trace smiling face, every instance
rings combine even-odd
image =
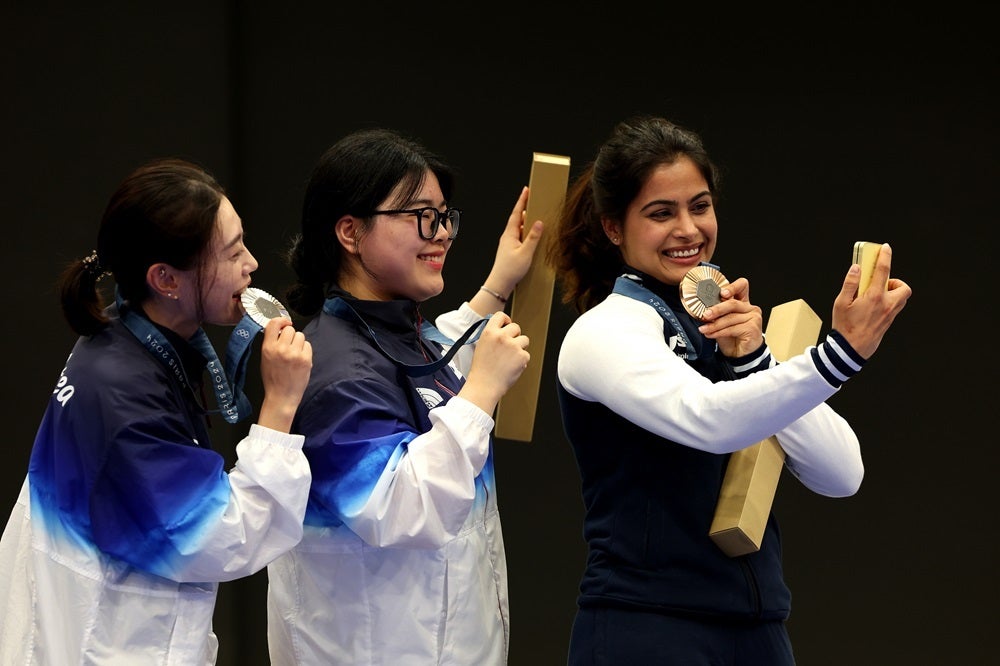
[[[350,217],[342,218],[337,225],[338,234],[348,251],[357,260],[350,271],[341,279],[341,286],[357,298],[371,300],[409,299],[420,303],[441,293],[444,287],[443,270],[446,254],[451,246],[446,225],[440,225],[433,239],[427,240],[420,237],[417,226],[417,216],[412,213],[374,214],[370,229],[362,235],[355,235],[360,229],[360,222]],[[412,199],[400,202],[396,191],[380,204],[379,210],[415,209],[430,206],[443,211],[446,205],[438,180],[432,172],[428,171],[419,191]]]
[[[629,206],[623,224],[605,219],[604,228],[610,239],[619,246],[624,260],[627,264],[667,284],[679,285],[688,271],[703,261],[708,263],[714,253],[717,237],[717,226],[712,197],[707,182],[697,167],[689,158],[682,157],[670,164],[662,164],[652,171],[648,179]]]
[[[217,216],[217,228],[203,268],[203,281],[201,301],[204,322],[220,325],[232,325],[239,322],[244,313],[240,299],[242,293],[251,282],[250,274],[258,268],[258,263],[244,244],[242,223],[228,198],[222,197]]]

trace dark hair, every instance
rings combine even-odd
[[[71,328],[80,335],[90,335],[102,329],[107,323],[97,283],[106,272],[112,274],[121,299],[140,304],[150,295],[145,275],[150,265],[162,262],[181,270],[198,269],[198,281],[200,286],[202,266],[216,230],[218,209],[225,192],[212,175],[199,166],[183,160],[168,158],[149,162],[130,173],[113,194],[103,214],[98,237],[96,255],[73,261],[65,268],[58,281],[63,313]]]
[[[622,268],[622,259],[619,249],[608,240],[601,223],[603,217],[623,223],[628,208],[652,172],[660,165],[673,163],[682,156],[691,159],[704,177],[713,196],[717,193],[719,176],[698,135],[665,119],[651,116],[637,116],[619,123],[599,149],[596,157],[571,184],[559,218],[555,238],[548,248],[546,259],[554,269],[562,287],[562,302],[570,304],[581,314],[609,295]]]
[[[440,158],[415,141],[389,129],[371,129],[354,132],[341,139],[325,152],[314,169],[307,186],[302,212],[301,231],[294,239],[287,255],[288,262],[298,279],[285,293],[290,309],[306,317],[318,312],[331,288],[339,282],[344,250],[336,238],[335,225],[344,215],[352,215],[363,222],[358,242],[371,227],[372,213],[401,185],[393,208],[404,207],[420,189],[429,170],[436,176],[446,201],[452,197],[453,172]]]

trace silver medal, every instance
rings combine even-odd
[[[281,303],[269,293],[259,288],[248,287],[241,296],[241,302],[247,314],[258,324],[265,328],[268,321],[277,317],[290,318],[289,313]]]

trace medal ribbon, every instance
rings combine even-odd
[[[247,315],[241,320],[232,333],[227,346],[225,367],[222,365],[205,331],[200,326],[188,342],[206,358],[210,381],[220,409],[207,412],[221,414],[228,423],[236,423],[252,414],[252,406],[243,391],[247,365],[252,349],[251,344],[256,334],[263,329]],[[183,387],[193,391],[191,383],[187,377],[178,355],[169,341],[151,321],[133,312],[116,293],[116,303],[121,321],[130,332],[166,367],[170,370]]]
[[[374,331],[356,310],[341,297],[336,297],[325,301],[323,309],[327,314],[343,319],[357,321],[375,344],[376,348],[388,359],[403,370],[410,377],[424,376],[433,373],[448,363],[463,345],[473,343],[478,339],[482,326],[489,320],[484,318],[471,325],[456,342],[448,338],[429,322],[424,321],[420,328],[420,335],[426,339],[446,345],[451,345],[450,349],[440,358],[430,363],[424,364],[408,364],[394,357],[380,344]]]
[[[648,304],[665,320],[669,323],[684,343],[686,351],[686,358],[693,361],[698,358],[698,354],[673,311],[663,300],[647,288],[624,275],[617,278],[614,284],[613,293],[620,294]]]

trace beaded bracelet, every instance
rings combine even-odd
[[[499,301],[503,303],[507,303],[507,298],[496,292],[484,285],[480,287],[480,291],[483,291],[490,295]]]

